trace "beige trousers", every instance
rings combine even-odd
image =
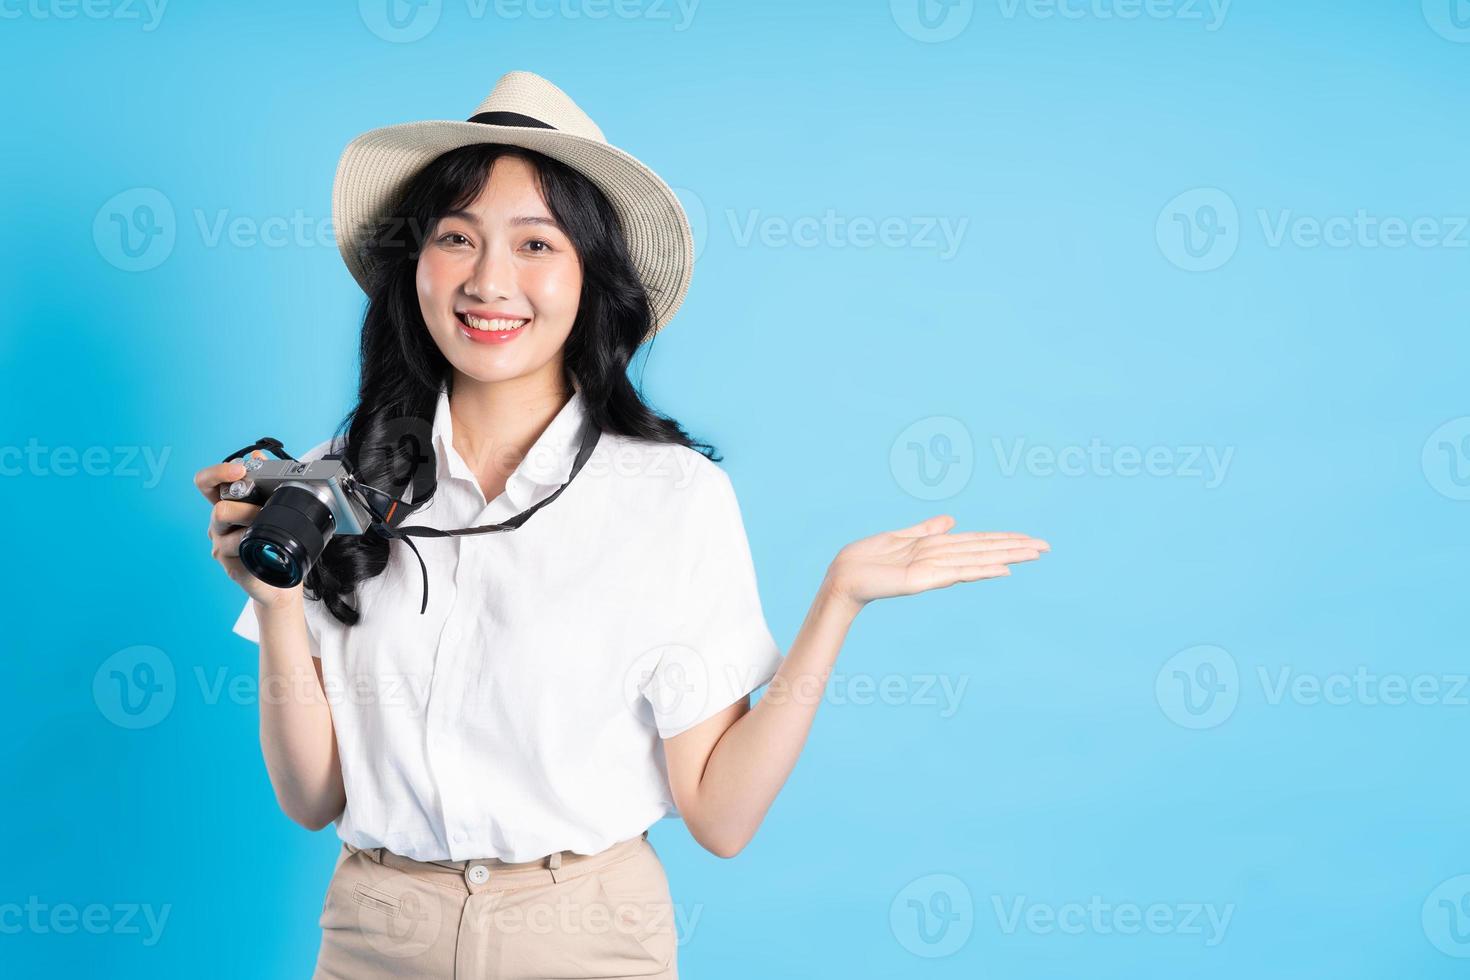
[[[645,833],[589,856],[565,851],[535,861],[510,863],[493,860],[417,862],[381,849],[360,850],[345,843],[326,894],[321,918],[322,940],[314,977],[365,980],[376,978],[488,978],[526,980],[639,977],[654,980],[677,980],[676,936],[672,902],[664,869]]]

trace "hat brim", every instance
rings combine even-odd
[[[370,281],[359,250],[379,220],[400,202],[407,185],[424,166],[445,152],[475,144],[502,143],[530,149],[567,164],[587,176],[606,195],[621,222],[632,264],[648,292],[654,320],[645,342],[674,317],[688,290],[694,263],[694,243],[686,215],[673,190],[649,168],[630,155],[603,142],[556,130],[446,120],[405,123],[371,130],[351,140],[339,160],[333,188],[333,222],[340,253],[354,279],[367,292]]]

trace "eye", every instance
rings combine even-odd
[[[437,240],[438,243],[444,243],[449,239],[456,238],[462,239],[467,242],[468,240],[465,236],[457,232],[450,232],[440,236]]]
[[[533,250],[539,252],[545,252],[554,251],[550,243],[542,239],[533,239],[527,243],[528,246],[537,245],[543,246],[542,248]]]

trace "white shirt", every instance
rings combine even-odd
[[[362,848],[381,847],[416,860],[530,860],[564,849],[587,855],[639,835],[659,818],[675,814],[661,741],[688,729],[770,681],[782,657],[763,617],[751,555],[733,485],[723,470],[694,449],[604,433],[583,468],[563,493],[516,530],[447,538],[413,538],[429,570],[429,602],[420,616],[422,574],[405,542],[393,540],[384,573],[358,584],[359,624],[345,628],[317,601],[305,601],[306,623],[332,711],[347,802],[336,824],[340,839]],[[551,494],[570,473],[584,412],[579,387],[510,475],[504,492],[487,503],[472,471],[454,448],[448,394],[441,391],[432,428],[439,477],[434,497],[402,523],[450,529],[502,522]],[[253,600],[248,599],[233,631],[259,643]],[[317,459],[329,449],[324,442],[302,458]]]

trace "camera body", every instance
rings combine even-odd
[[[281,588],[295,587],[304,577],[334,534],[362,535],[373,523],[373,516],[351,493],[353,477],[340,459],[296,460],[252,457],[241,461],[246,469],[245,477],[220,489],[220,499],[258,504],[262,508],[240,540],[240,560],[252,574],[268,584]]]

